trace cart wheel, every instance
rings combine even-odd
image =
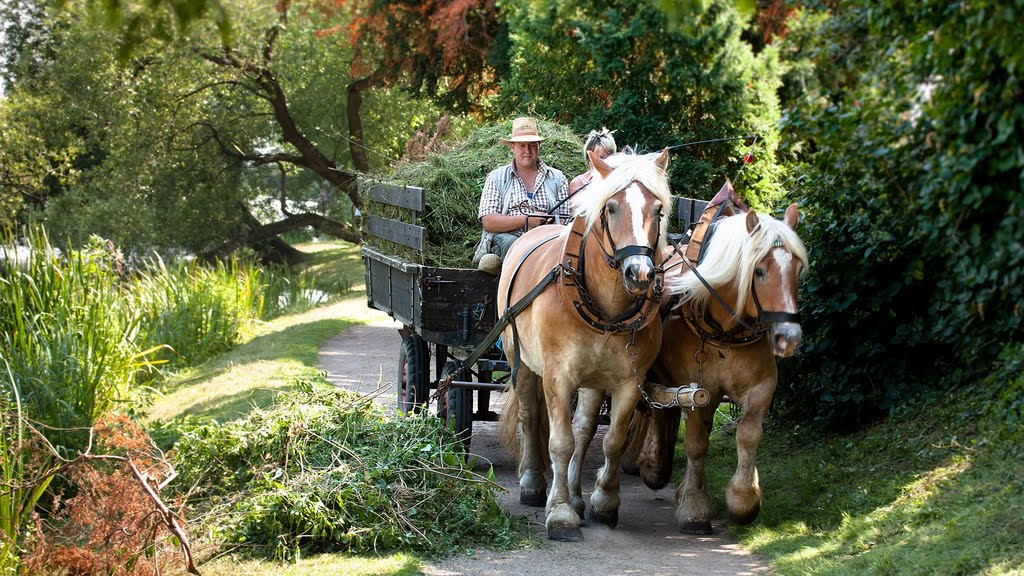
[[[405,414],[412,412],[419,413],[426,404],[429,397],[429,351],[428,344],[417,334],[411,334],[404,339],[401,346],[398,365],[397,392],[397,404],[399,411]]]
[[[472,415],[473,401],[472,390],[467,388],[452,388],[448,389],[447,397],[439,401],[438,416],[444,420],[448,426],[453,426],[457,436],[461,441],[468,452],[472,431],[473,413]],[[441,380],[459,368],[459,362],[450,359],[443,367]]]

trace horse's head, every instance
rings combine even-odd
[[[752,212],[726,217],[718,222],[712,238],[697,270],[707,283],[726,299],[739,318],[730,319],[723,309],[716,312],[735,324],[737,320],[751,321],[766,329],[775,355],[783,358],[794,355],[802,337],[797,307],[799,278],[807,267],[806,249],[795,231],[798,219],[796,204],[788,208],[782,221]],[[668,292],[682,295],[681,303],[687,303],[702,316],[716,300],[697,275],[681,269],[666,281]]]
[[[621,270],[623,285],[627,292],[634,295],[646,293],[655,275],[654,255],[664,247],[667,222],[672,200],[665,171],[668,163],[668,149],[657,155],[617,154],[604,159],[588,151],[592,163],[600,178],[587,193],[587,198],[580,202],[580,212],[586,213],[588,230],[598,225],[599,240],[609,265]]]
[[[757,260],[753,268],[753,276],[747,308],[747,312],[767,328],[773,352],[779,357],[788,357],[794,355],[803,336],[799,320],[797,304],[800,278],[807,265],[806,252],[795,233],[798,217],[797,205],[792,203],[786,211],[783,222],[766,217],[760,218],[752,211],[745,216],[746,229],[753,239],[760,228],[764,229],[759,240],[766,244],[770,242],[766,255]],[[752,311],[749,302],[754,305]]]

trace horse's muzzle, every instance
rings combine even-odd
[[[802,338],[802,329],[799,323],[791,322],[779,322],[771,324],[769,331],[773,352],[775,356],[782,358],[793,356],[796,352]]]
[[[634,255],[623,259],[621,266],[625,290],[633,295],[645,294],[654,278],[654,265],[652,260],[649,256]]]

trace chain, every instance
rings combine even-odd
[[[661,403],[652,399],[643,387],[644,380],[639,376],[636,366],[637,358],[636,344],[635,343],[636,327],[631,331],[630,340],[626,347],[626,350],[629,356],[631,369],[639,391],[641,396],[652,408],[659,409],[667,409],[679,406],[678,401],[678,393],[669,404]]]
[[[694,358],[697,363],[697,377],[696,386],[699,388],[703,388],[702,381],[703,365],[707,360],[707,354],[705,350],[706,338],[702,336],[700,349],[694,354]]]

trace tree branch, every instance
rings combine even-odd
[[[363,100],[362,92],[371,88],[383,85],[384,77],[379,69],[368,76],[354,81],[347,86],[347,118],[349,130],[349,144],[351,157],[357,170],[364,173],[370,172],[370,166],[365,153],[364,136],[361,118],[361,108]]]
[[[73,459],[63,458],[49,440],[29,422],[25,421],[23,425],[38,439],[42,442],[51,456],[61,463],[57,466],[49,470],[34,481],[32,485],[37,485],[48,478],[61,474],[73,467],[89,461],[113,461],[127,464],[133,476],[156,509],[161,521],[178,539],[185,561],[186,569],[189,573],[201,576],[194,563],[189,538],[177,515],[167,507],[151,484],[152,479],[149,474],[141,472],[130,457],[107,454],[92,454],[95,428],[89,427],[89,439],[85,450]],[[151,446],[159,455],[159,462],[169,470],[168,481],[176,475],[173,467],[159,448],[147,437]]]
[[[243,246],[252,245],[290,231],[308,226],[322,232],[349,242],[359,244],[361,240],[358,229],[348,224],[344,224],[314,213],[300,213],[291,215],[274,223],[252,227],[250,232],[235,238],[202,254],[201,259],[205,261],[211,261],[222,259]]]

